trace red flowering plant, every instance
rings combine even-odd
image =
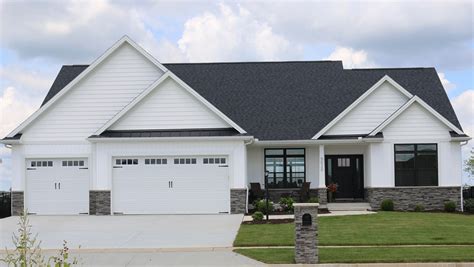
[[[333,193],[337,192],[338,184],[336,183],[332,183],[327,186],[327,190],[332,193]]]

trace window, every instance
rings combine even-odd
[[[438,184],[437,144],[396,144],[395,147],[395,186],[437,186]]]
[[[265,170],[269,171],[268,182],[269,188],[294,188],[301,187],[305,179],[305,149],[265,149]]]
[[[151,159],[147,158],[146,160],[145,158],[145,165],[166,165],[167,163],[167,159],[165,158],[161,158],[153,159],[155,158]]]
[[[73,161],[62,161],[62,166],[65,167],[81,166],[85,166],[83,165],[85,164],[83,160],[75,160]]]
[[[174,160],[174,164],[187,165],[192,164],[196,164],[197,162],[196,158],[175,158]]]
[[[126,158],[128,159],[116,159],[115,161],[115,165],[138,165],[138,159],[134,158],[136,159],[130,158]]]
[[[212,157],[214,158],[203,158],[203,164],[226,164],[226,159],[224,158],[218,158]]]
[[[339,158],[337,159],[338,161],[338,167],[350,167],[350,158]]]
[[[53,167],[53,161],[31,161],[30,166],[33,167]]]

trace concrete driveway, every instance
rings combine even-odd
[[[242,215],[137,215],[103,216],[35,216],[29,216],[32,232],[38,233],[38,239],[42,241],[41,248],[46,249],[61,248],[63,240],[67,240],[70,249],[77,249],[80,245],[82,249],[109,249],[164,248],[195,248],[218,247],[231,247],[243,217]],[[0,242],[3,246],[12,247],[11,239],[12,233],[16,231],[19,217],[0,218]]]

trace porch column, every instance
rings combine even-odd
[[[327,189],[325,179],[325,149],[324,145],[319,145],[319,161],[318,182],[318,191],[319,203],[324,207],[327,203]]]

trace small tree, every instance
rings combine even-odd
[[[465,160],[464,165],[464,171],[467,172],[470,179],[474,179],[474,150],[471,150],[469,159]]]

